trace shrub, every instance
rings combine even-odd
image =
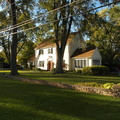
[[[82,72],[83,74],[92,75],[92,72],[90,67],[84,67],[82,70]]]
[[[82,70],[80,69],[75,71],[77,72],[75,73],[82,73]]]
[[[105,83],[104,85],[103,83],[103,88],[108,89],[112,89],[114,84],[112,83]]]
[[[109,68],[105,66],[93,66],[89,67],[84,67],[82,70],[83,75],[84,74],[91,75],[107,75],[109,72]]]
[[[41,71],[41,69],[39,68],[35,68],[35,71]]]

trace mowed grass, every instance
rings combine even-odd
[[[96,82],[101,84],[108,83],[116,83],[114,84],[120,83],[120,76],[116,75],[102,76],[94,76],[84,75],[72,72],[67,72],[63,74],[52,74],[48,71],[42,71],[38,72],[30,71],[19,71],[19,72],[22,78],[23,77],[33,79],[43,80],[50,81],[65,83],[72,84],[77,84],[83,82]]]
[[[74,91],[75,90],[70,90],[62,89],[50,86],[47,86],[18,81],[17,80],[13,80],[9,78],[0,77],[0,120],[120,120],[120,99],[118,98],[93,94],[86,93]]]
[[[19,77],[27,78],[32,79],[43,80],[57,82],[72,84],[84,83],[95,82],[99,84],[112,83],[116,84],[119,83],[120,83],[120,77],[119,75],[115,75],[101,76],[96,76],[84,75],[72,72],[67,72],[63,74],[53,74],[48,71],[38,71],[40,72],[36,71],[38,72],[32,71],[19,71],[20,75]],[[11,71],[6,71],[6,70],[4,71],[0,71],[1,72],[5,72],[3,73],[9,74],[10,72]]]

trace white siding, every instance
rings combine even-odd
[[[63,60],[65,60],[66,68],[66,70],[74,70],[75,68],[75,64],[74,59],[72,59],[70,58],[77,48],[83,47],[81,45],[83,42],[85,47],[86,45],[83,40],[82,38],[83,37],[78,34],[76,34],[76,35],[70,43],[66,45],[65,51],[64,54]],[[36,65],[35,63],[36,68],[40,68],[44,70],[47,70],[47,67],[48,61],[52,61],[53,64],[54,62],[54,66],[53,66],[55,69],[56,65],[56,47],[51,46],[51,47],[44,48],[40,48],[44,50],[44,54],[39,55],[39,50],[40,49],[36,50],[35,51]],[[93,60],[100,60],[100,64],[101,64],[101,60],[102,58],[99,52],[98,48],[97,47],[93,54],[90,58],[78,58],[79,60],[82,59],[86,60],[86,66],[92,66],[93,64]],[[44,67],[39,67],[39,61],[44,61]],[[48,50],[49,48],[53,48],[53,52],[52,54],[48,54]]]
[[[39,55],[39,50],[35,50],[36,54],[35,54],[35,57],[36,57],[36,66],[37,68],[40,68],[44,70],[47,70],[47,63],[48,63],[48,61],[52,61],[54,63],[56,62],[56,48],[55,47],[53,48],[53,53],[48,54],[48,50],[49,48],[43,48],[44,54]],[[44,67],[39,67],[39,61],[44,61]],[[51,47],[50,47],[51,48]]]
[[[47,65],[48,61],[52,61],[54,64],[53,68],[54,67],[55,69],[56,65],[56,47],[53,48],[53,53],[52,54],[48,54],[48,49],[50,48],[43,48],[44,52],[44,54],[39,55],[39,50],[35,50],[36,64],[36,68],[40,68],[44,70],[47,70]],[[66,46],[63,60],[65,60],[66,68],[66,70],[69,70],[69,53],[68,46]],[[39,67],[39,61],[44,61],[44,67]]]
[[[69,54],[69,47],[68,44],[65,48],[65,50],[63,60],[65,60],[66,68],[66,70],[69,70],[70,61],[69,57],[70,59]]]
[[[86,46],[86,44],[83,39],[81,35],[78,33],[77,33],[69,45],[69,70],[74,70],[75,69],[75,65],[74,67],[73,62],[70,58],[73,54],[77,48],[83,48],[81,47]]]
[[[92,66],[92,59],[89,59],[89,66]]]

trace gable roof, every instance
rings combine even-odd
[[[53,41],[52,39],[47,39],[43,41],[34,49],[38,49],[43,48],[56,46],[56,45]],[[69,36],[69,37],[67,41],[67,45],[68,44],[72,41],[73,37],[78,33],[76,31],[75,33],[71,33]]]
[[[34,49],[37,49],[46,47],[55,46],[55,42],[54,44],[53,41],[51,39],[47,39],[43,41]]]
[[[91,57],[93,54],[95,50],[95,47],[89,47],[84,50],[82,49],[76,49],[72,56],[71,57],[71,58],[75,58],[86,57]]]

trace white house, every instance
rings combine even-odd
[[[84,47],[86,46],[85,42],[84,42],[82,37],[77,33],[72,33],[69,37],[68,41],[67,39],[67,44],[65,49],[63,61],[63,68],[66,70],[73,70],[83,68],[84,66],[101,65],[101,60],[102,58],[98,49],[99,48],[90,48],[82,49],[83,45]],[[35,48],[35,64],[36,68],[39,68],[43,70],[49,70],[56,67],[56,47],[55,43],[54,43],[50,40],[44,40],[40,45]]]

